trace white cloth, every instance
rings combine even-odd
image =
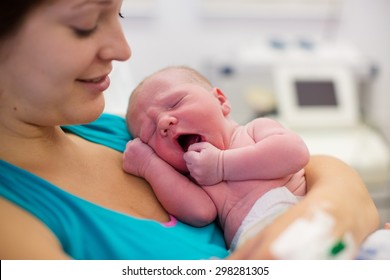
[[[233,251],[247,240],[255,235],[276,218],[299,201],[299,197],[294,195],[285,187],[279,187],[269,191],[257,200],[239,227],[230,245],[230,250]]]
[[[360,249],[357,259],[370,260],[390,260],[390,229],[381,229],[376,231],[367,238]]]

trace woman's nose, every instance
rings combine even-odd
[[[168,135],[168,133],[172,126],[176,125],[177,124],[177,120],[175,117],[164,114],[165,115],[160,116],[158,123],[158,129],[160,133],[160,135],[164,137]]]
[[[105,42],[100,51],[99,55],[101,59],[106,60],[110,60],[125,61],[131,57],[131,49],[128,43],[124,34],[121,26],[119,22],[117,22],[115,27],[111,29],[109,34],[104,37]]]

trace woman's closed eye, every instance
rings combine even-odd
[[[81,28],[73,27],[73,29],[75,33],[78,37],[83,38],[91,36],[97,29],[97,24],[95,27],[87,29]]]

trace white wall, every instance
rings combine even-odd
[[[389,108],[390,104],[390,34],[389,30],[390,24],[390,0],[345,0],[345,3],[342,15],[342,21],[338,35],[339,38],[344,38],[355,44],[368,56],[375,62],[379,68],[379,74],[374,83],[371,92],[371,96],[369,97],[370,103],[368,107],[370,117],[381,129],[388,139],[390,139],[390,112]]]
[[[317,36],[326,36],[328,24],[321,20],[304,21],[265,19],[244,18],[232,19],[212,19],[203,17],[198,0],[155,0],[157,8],[154,12],[155,16],[149,17],[129,18],[124,21],[125,31],[133,51],[132,63],[137,72],[136,76],[141,77],[163,66],[173,63],[183,63],[190,64],[194,67],[201,67],[208,59],[220,56],[230,56],[234,54],[238,47],[254,41],[273,36],[291,36],[311,33]]]
[[[124,29],[133,53],[130,63],[132,69],[134,82],[140,81],[143,77],[160,68],[172,64],[188,64],[200,70],[212,59],[219,58],[235,58],[237,48],[243,45],[277,36],[293,39],[303,35],[329,41],[336,40],[349,41],[353,43],[377,63],[380,70],[380,74],[375,81],[371,93],[369,111],[372,118],[386,134],[390,140],[390,111],[387,107],[390,103],[390,35],[390,0],[345,0],[339,20],[311,19],[307,18],[298,20],[265,18],[214,19],[202,17],[199,5],[200,0],[155,0],[151,17],[143,14],[138,17],[130,17],[124,20]]]

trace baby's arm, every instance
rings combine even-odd
[[[194,226],[203,226],[209,224],[215,219],[217,214],[215,206],[211,199],[203,189],[191,181],[185,176],[178,172],[170,165],[157,156],[151,147],[141,141],[137,138],[128,143],[124,154],[123,169],[127,172],[146,179],[152,187],[157,197],[165,209],[180,220]]]
[[[188,168],[193,178],[199,183],[203,185],[212,185],[224,180],[236,181],[249,180],[270,180],[284,177],[295,173],[302,169],[308,162],[310,156],[307,147],[301,138],[297,135],[281,126],[278,122],[265,118],[260,118],[251,122],[245,127],[247,135],[241,139],[236,135],[235,143],[243,142],[241,147],[222,151],[207,142],[196,143],[190,146],[188,151],[184,156]],[[250,137],[255,144],[247,144]]]
[[[223,152],[224,180],[271,179],[281,178],[299,171],[308,163],[310,155],[306,145],[302,139],[296,134],[286,129],[280,124],[272,119],[264,118],[258,118],[247,125],[247,132],[256,144],[244,146],[240,148],[227,150]]]

